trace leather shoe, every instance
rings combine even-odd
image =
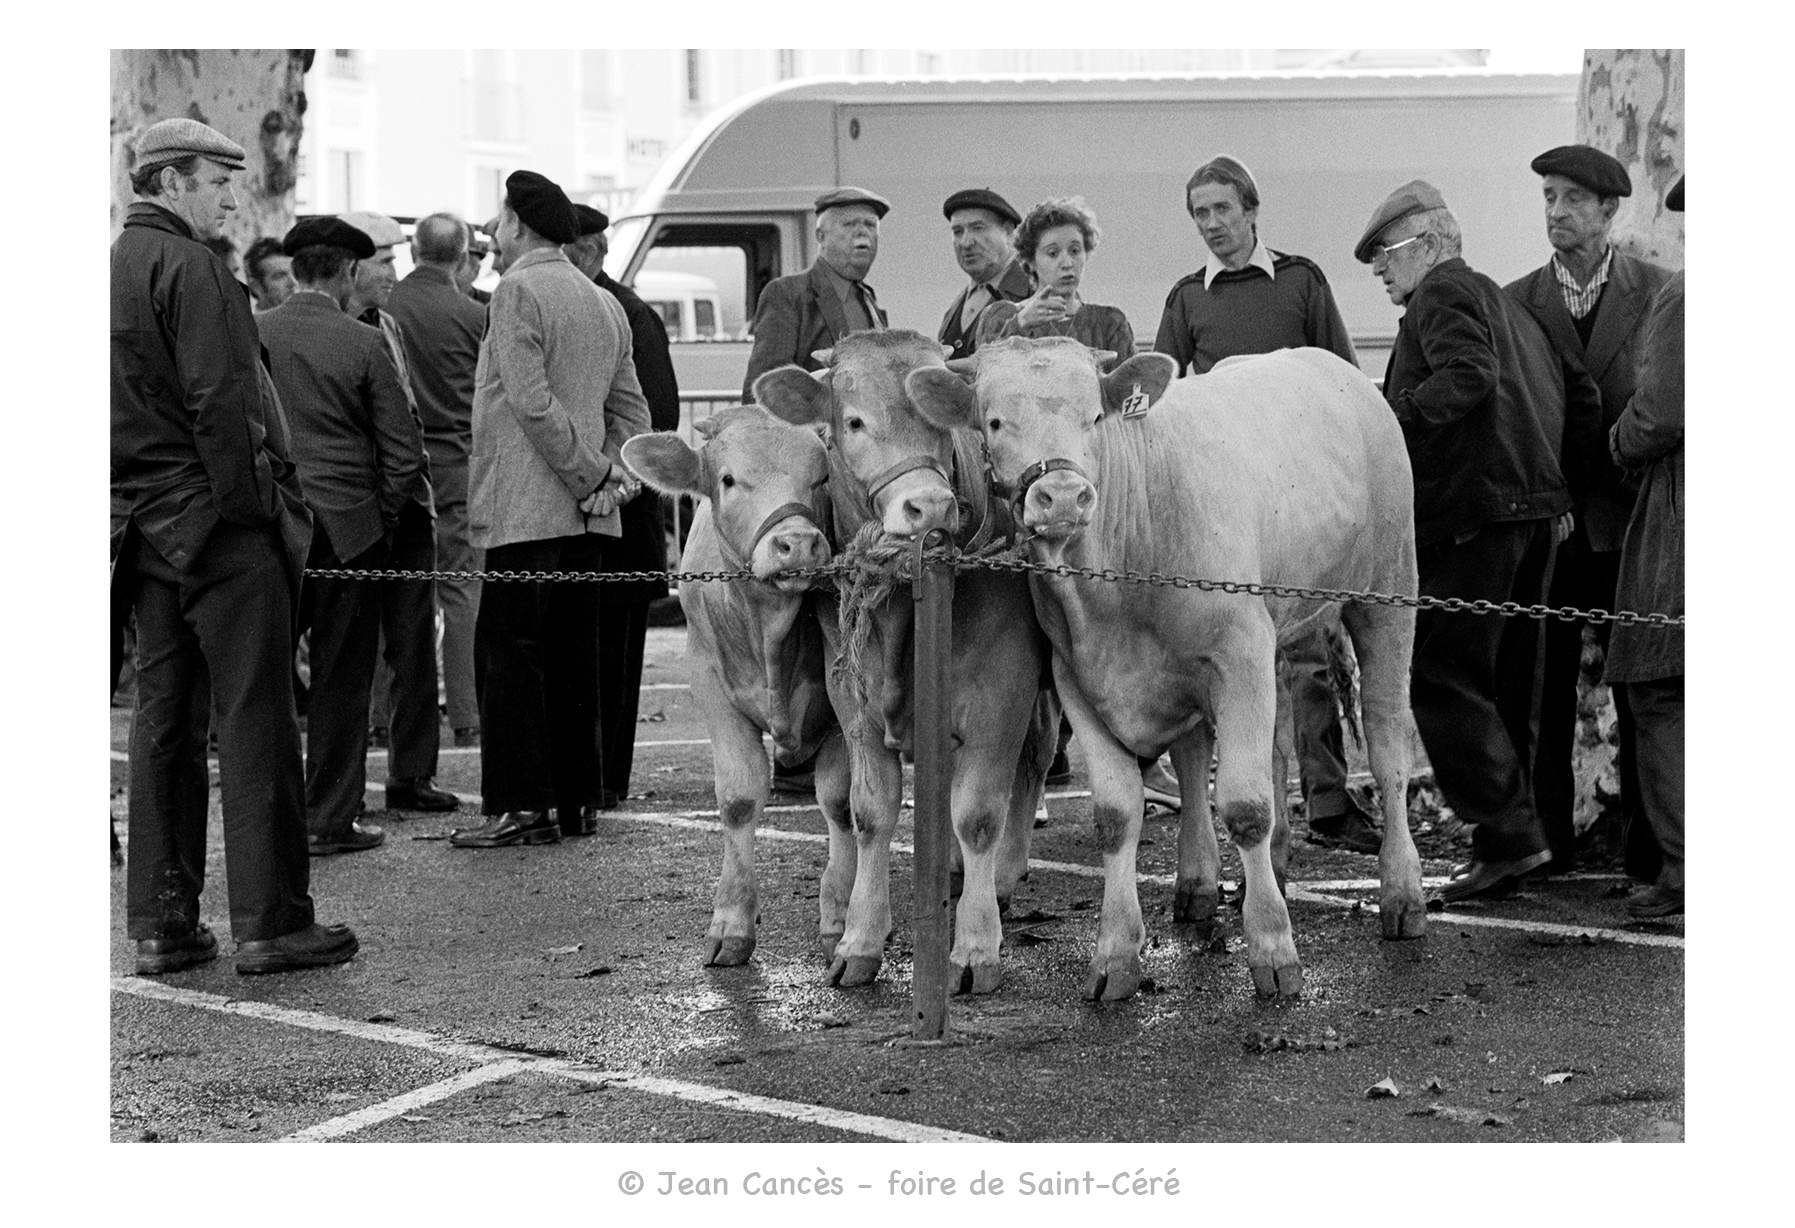
[[[141,939],[137,944],[135,969],[138,975],[159,975],[174,972],[212,960],[217,955],[217,941],[210,928],[201,922],[189,933],[177,936]]]
[[[310,856],[321,856],[372,849],[384,843],[385,835],[382,827],[353,820],[346,832],[325,836],[312,835],[307,839]]]
[[[560,834],[565,837],[582,837],[596,834],[598,826],[597,808],[592,806],[582,806],[574,809],[557,808],[556,812]]]
[[[460,748],[476,747],[480,746],[480,737],[481,731],[479,727],[459,727],[452,730],[453,746]]]
[[[1476,898],[1504,898],[1513,894],[1518,887],[1521,878],[1551,860],[1550,850],[1541,850],[1529,856],[1503,862],[1487,862],[1476,859],[1455,868],[1453,875],[1432,897],[1443,904]]]
[[[1661,883],[1654,883],[1628,897],[1625,902],[1628,913],[1635,918],[1652,918],[1684,914],[1684,891],[1680,888],[1671,887]]]
[[[550,810],[514,811],[488,817],[480,826],[453,832],[448,840],[452,846],[463,848],[503,848],[522,844],[529,845],[555,843],[561,839],[561,828]]]
[[[360,944],[348,925],[325,925],[314,923],[306,928],[272,939],[238,943],[236,970],[240,975],[259,975],[345,963],[357,953]]]
[[[459,808],[460,802],[455,795],[435,787],[431,776],[409,779],[389,780],[386,785],[386,809],[391,810],[402,810],[428,812],[450,812]]]
[[[1307,842],[1321,847],[1340,848],[1364,854],[1377,854],[1381,851],[1382,834],[1370,817],[1356,807],[1350,805],[1348,810],[1339,815],[1323,816],[1310,820]]]
[[[604,788],[601,792],[598,810],[607,811],[618,809],[627,795],[625,793]]]

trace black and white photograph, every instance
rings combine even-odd
[[[1564,1222],[1682,1208],[1696,1160],[1580,1160],[1567,1144],[1690,1144],[1746,1090],[1698,1079],[1686,1039],[1684,282],[1686,49],[1558,47],[1607,26],[1513,28],[1493,48],[673,47],[79,48],[86,83],[110,72],[109,899],[105,1005],[80,954],[84,1137],[134,1176],[107,1201],[130,1216],[170,1157],[140,1144],[437,1144],[344,1152],[344,1186],[280,1180],[269,1221],[468,1222],[553,1208],[609,1222],[864,1219],[1242,1215],[1338,1202],[1341,1217]],[[1540,1175],[1479,1185],[1407,1148],[1403,1210],[1369,1186],[1355,1144],[1533,1143]],[[1002,17],[1048,42],[1201,40],[1200,20],[1058,8]],[[1772,825],[1701,794],[1698,933],[1724,947],[1718,832],[1778,860]],[[684,34],[829,40],[825,16],[793,10]],[[491,8],[414,39],[560,41]],[[287,1166],[205,1150],[176,1185]],[[1413,40],[1398,9],[1328,30]],[[931,5],[884,41],[954,37]],[[98,885],[99,856],[77,829],[67,873]],[[1742,1043],[1779,1065],[1776,1009]],[[1761,956],[1704,983],[1762,989]],[[466,1144],[588,1144],[579,1151],[468,1150]]]

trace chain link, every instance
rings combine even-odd
[[[984,569],[1099,581],[1263,597],[1281,597],[1332,602],[1366,603],[1488,615],[1647,626],[1685,628],[1685,617],[1663,614],[1500,602],[1284,585],[1263,582],[1221,581],[1148,572],[1041,563],[1014,555],[963,555],[955,548],[935,548],[924,552],[929,561],[950,564],[956,572]],[[751,568],[692,572],[632,571],[607,572],[382,570],[331,568],[306,568],[307,576],[355,580],[433,580],[519,582],[661,582],[684,583],[732,582],[754,578]],[[848,574],[851,568],[837,562],[821,566],[783,571],[781,577],[821,580]]]

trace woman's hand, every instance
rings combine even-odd
[[[1055,292],[1052,286],[1043,286],[1031,297],[1020,302],[1016,319],[1022,328],[1030,328],[1045,324],[1058,323],[1071,318],[1072,312],[1069,299]]]

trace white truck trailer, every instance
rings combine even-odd
[[[830,187],[853,183],[891,200],[870,280],[894,325],[933,334],[963,279],[953,257],[941,202],[960,187],[992,186],[1021,211],[1050,196],[1081,194],[1104,232],[1083,282],[1086,300],[1123,307],[1142,346],[1151,346],[1169,287],[1200,266],[1207,253],[1183,203],[1183,185],[1195,167],[1217,153],[1232,153],[1251,169],[1261,189],[1260,234],[1270,247],[1305,255],[1324,268],[1366,371],[1380,378],[1399,313],[1351,250],[1372,210],[1395,186],[1422,177],[1437,185],[1463,225],[1465,259],[1501,282],[1519,276],[1547,257],[1539,183],[1527,164],[1538,152],[1573,140],[1578,77],[1456,69],[1366,73],[801,80],[752,93],[708,116],[614,223],[608,271],[628,285],[645,271],[700,271],[741,298],[721,304],[727,322],[751,321],[759,292],[773,278],[806,268],[815,255],[813,198]],[[732,326],[718,339],[674,342],[673,351],[682,391],[739,391],[751,344]]]

